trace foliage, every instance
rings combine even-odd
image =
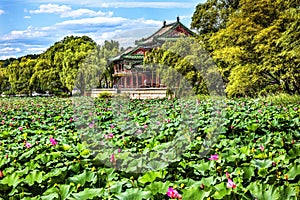
[[[70,95],[75,85],[83,94],[85,89],[95,87],[102,83],[102,79],[105,79],[108,84],[109,79],[112,83],[112,68],[108,65],[107,60],[108,58],[116,55],[119,50],[119,44],[115,41],[105,41],[104,45],[98,47],[92,39],[86,36],[79,37],[77,36],[67,36],[62,41],[57,42],[40,55],[29,55],[16,59],[9,59],[2,62],[0,70],[0,93],[4,92],[12,94],[21,94],[32,95],[33,92],[41,93],[60,94],[64,93],[65,94]],[[100,75],[101,73],[100,81],[98,80]]]
[[[191,28],[196,29],[200,35],[204,35],[209,33],[213,33],[225,27],[229,17],[231,13],[232,13],[238,9],[240,0],[208,0],[204,3],[202,3],[198,4],[193,14],[192,19]]]
[[[0,198],[7,199],[168,199],[167,193],[172,187],[185,199],[300,199],[299,187],[300,115],[299,103],[283,103],[282,105],[261,99],[244,99],[228,100],[204,99],[200,101],[190,100],[132,100],[124,104],[114,104],[115,99],[95,99],[92,110],[88,110],[85,104],[80,104],[82,112],[80,117],[76,111],[77,105],[73,105],[71,99],[50,98],[0,98],[0,115],[2,119],[0,129]],[[192,128],[194,135],[179,157],[173,159],[171,152],[163,153],[159,151],[178,135],[184,135],[183,122]],[[217,119],[212,116],[220,117],[222,122],[220,132],[213,136],[217,139],[206,149],[206,154],[201,154],[205,140],[211,131],[210,123]],[[151,169],[139,173],[139,158],[130,159],[130,153],[148,154],[159,163],[153,162],[145,167]],[[101,141],[121,149],[114,152],[114,159],[111,163],[110,148],[101,148]],[[236,183],[236,188],[227,188],[229,179]],[[153,117],[160,110],[165,110],[165,115]],[[125,166],[132,171],[120,170],[120,165]],[[85,126],[95,119],[93,126]],[[105,153],[96,154],[100,150]],[[140,129],[139,135],[135,132]]]
[[[199,41],[194,38],[190,37],[188,38],[180,38],[175,41],[168,42],[164,43],[161,48],[155,49],[146,55],[145,60],[145,65],[152,65],[156,70],[162,78],[163,83],[169,87],[175,87],[180,88],[184,91],[178,91],[183,94],[188,90],[185,88],[193,88],[192,92],[198,94],[213,94],[215,93],[222,94],[223,84],[221,76],[218,76],[218,71],[217,67],[212,60],[207,52],[203,49],[202,45],[199,45]]]
[[[75,82],[75,87],[81,91],[81,94],[84,94],[84,91],[88,91],[94,88],[99,87],[112,87],[112,83],[114,82],[112,74],[114,73],[112,64],[108,62],[108,59],[113,57],[117,55],[120,51],[118,42],[111,40],[113,41],[105,41],[103,46],[98,45],[96,49],[90,53],[80,65]]]
[[[199,34],[198,37],[203,43],[204,48],[210,52],[218,66],[226,85],[226,93],[230,96],[255,96],[281,92],[292,94],[299,94],[299,73],[299,34],[299,21],[300,19],[298,1],[285,1],[281,0],[275,1],[268,0],[256,1],[245,0],[235,1],[229,1],[209,0],[204,3],[202,3],[197,6],[193,15],[191,27],[197,30]]]
[[[106,92],[101,92],[100,94],[99,92],[98,98],[111,98],[112,97],[112,93]]]

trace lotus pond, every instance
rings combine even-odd
[[[275,200],[300,199],[300,103],[276,103],[260,99],[242,99],[230,100],[226,99],[184,100],[133,100],[123,101],[111,99],[97,99],[91,103],[84,101],[57,97],[41,98],[0,98],[0,199],[116,199],[129,200],[152,199],[185,199],[189,200],[214,199],[244,199]]]

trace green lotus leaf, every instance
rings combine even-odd
[[[150,191],[152,195],[161,194],[166,194],[168,190],[170,182],[169,181],[165,182],[164,182],[158,181],[160,182],[153,182],[146,186],[145,189],[145,190]]]
[[[68,199],[82,200],[95,199],[95,197],[102,197],[103,192],[104,190],[103,188],[95,189],[89,188],[85,188],[84,190],[78,193],[72,193],[72,197],[74,198],[70,198]]]
[[[120,200],[137,200],[148,199],[152,196],[150,191],[143,191],[137,188],[131,188],[133,189],[128,189],[124,192],[121,193],[115,196]]]
[[[156,171],[152,171],[148,172],[138,179],[139,183],[143,184],[144,185],[146,183],[151,182],[149,183],[153,182],[158,179],[163,179],[165,176],[166,172],[160,172],[162,171],[154,172]]]
[[[64,199],[69,199],[70,196],[73,191],[75,191],[75,187],[70,185],[59,185],[59,193],[60,199],[66,200]]]
[[[272,164],[273,161],[269,160],[251,160],[251,162],[253,165],[259,169],[263,168],[267,168],[273,165]]]
[[[260,200],[271,200],[269,199],[275,200],[280,199],[280,196],[279,189],[273,185],[262,184],[257,182],[251,182],[249,186],[247,188],[250,192],[252,194],[253,198],[256,198]]]
[[[288,179],[290,180],[294,180],[299,174],[300,176],[300,165],[294,164],[290,167],[290,168],[288,172],[287,171]]]
[[[3,184],[8,184],[6,185],[16,187],[19,183],[23,181],[24,180],[19,178],[19,174],[15,172],[14,173],[6,175],[1,181],[0,183]]]
[[[182,198],[185,199],[193,199],[202,200],[209,196],[211,192],[210,191],[206,191],[202,190],[201,189],[199,186],[195,186],[195,187],[188,188],[183,190],[182,193],[183,191]]]

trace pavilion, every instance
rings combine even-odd
[[[127,48],[126,50],[119,55],[109,60],[113,66],[114,70],[113,76],[115,80],[113,84],[119,88],[129,88],[160,87],[164,87],[164,84],[162,83],[158,73],[150,67],[144,66],[144,59],[146,52],[150,52],[151,50],[162,46],[164,42],[169,41],[174,41],[180,37],[184,37],[193,36],[194,34],[193,32],[181,23],[178,16],[176,22],[168,24],[164,21],[162,27],[153,34],[148,37],[144,39],[139,40],[135,42],[136,46]]]

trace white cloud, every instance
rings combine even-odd
[[[30,19],[32,17],[30,16],[24,16],[25,19]]]
[[[5,60],[11,58],[16,58],[16,56],[14,55],[7,55],[3,56],[0,56],[0,60]]]
[[[100,4],[100,7],[111,8],[111,7],[114,8],[191,8],[195,6],[195,4],[194,3],[180,2],[111,2],[107,3],[104,3]]]
[[[20,48],[6,47],[1,49],[0,50],[0,54],[8,54],[17,53],[21,51],[21,49]]]
[[[60,17],[65,18],[69,17],[76,18],[83,16],[92,16],[90,17],[97,16],[112,16],[113,14],[113,12],[106,12],[108,13],[100,11],[97,12],[92,10],[86,9],[79,9],[77,10],[73,10],[69,12],[65,12],[60,15],[62,16]]]
[[[10,34],[5,35],[2,38],[2,40],[6,40],[7,41],[22,38],[28,38],[39,37],[46,36],[46,33],[41,31],[37,29],[32,27],[33,26],[28,26],[26,30],[14,30],[9,33]]]
[[[124,22],[128,21],[128,19],[120,17],[95,17],[93,18],[86,18],[73,20],[69,20],[61,22],[56,24],[57,26],[61,26],[78,25],[87,25],[85,26],[94,25],[110,25],[110,26],[124,23]]]
[[[54,13],[58,14],[70,11],[72,10],[71,8],[65,5],[60,6],[57,4],[47,4],[43,5],[40,5],[39,9],[37,10],[30,10],[29,12],[33,14],[50,13]]]
[[[25,52],[28,54],[39,54],[44,52],[45,50],[46,52],[47,47],[35,47],[33,48],[27,48]]]
[[[117,8],[169,8],[194,8],[198,3],[205,2],[205,0],[189,0],[189,2],[183,1],[180,2],[176,1],[169,1],[167,0],[159,2],[160,1],[147,1],[143,0],[139,1],[127,1],[117,0],[119,1],[113,0],[103,0],[105,1],[93,0],[77,1],[71,0],[39,0],[39,2],[43,2],[45,3],[49,2],[54,3],[77,5],[84,5],[90,7],[97,8],[95,7],[102,8]],[[34,2],[37,0],[28,0]]]
[[[73,10],[71,7],[65,5],[51,4],[43,4],[42,6],[41,4],[38,10],[30,10],[29,12],[32,14],[40,14],[44,13],[51,14],[59,14],[61,18],[76,18],[84,16],[94,17],[97,16],[106,16],[111,17],[113,14],[113,12],[105,12],[99,11],[97,12],[93,10],[80,8],[82,9]]]
[[[0,15],[4,14],[5,12],[5,11],[0,9]]]

